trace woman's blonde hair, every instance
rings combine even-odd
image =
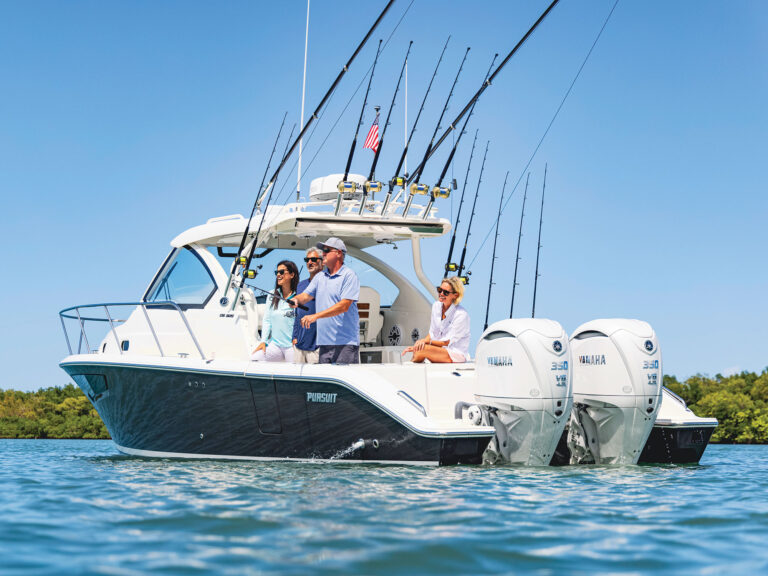
[[[444,278],[441,282],[441,284],[446,283],[450,285],[452,289],[457,295],[454,303],[458,305],[461,301],[463,297],[464,293],[464,285],[462,281],[456,276]]]

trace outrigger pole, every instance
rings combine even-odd
[[[390,118],[395,105],[396,99],[407,63],[408,58],[413,42],[414,41],[410,41],[396,87],[383,129],[381,135],[377,149],[374,156],[367,181],[364,188],[364,193],[371,192],[372,194],[382,189],[382,183],[375,180],[375,170],[382,150],[387,129],[390,123]],[[361,213],[363,208],[363,204],[361,204]]]
[[[475,193],[472,209],[461,257],[457,272],[460,279],[465,285],[469,283],[469,277],[472,273],[468,271],[466,275],[461,275],[464,268],[464,264],[468,243],[471,233],[471,227],[475,213],[475,209],[484,170],[484,167],[489,145],[489,140],[487,143]]]
[[[416,130],[423,109],[442,60],[451,36],[449,35],[446,41],[432,76],[413,125],[400,158],[399,162],[395,171],[395,175],[389,182],[388,194],[382,209],[382,215],[384,215],[389,204],[395,186],[399,186],[404,187],[404,183],[407,175],[404,177],[398,176],[405,160],[411,140]],[[413,197],[412,193],[403,215],[406,215]]]
[[[527,192],[530,174],[528,173],[525,186],[520,221],[518,238],[514,272],[512,297],[510,311],[510,318],[513,318],[513,313],[515,297],[516,287],[518,285],[517,280],[518,265],[520,260],[520,249],[525,205],[527,197]]]
[[[496,250],[498,235],[498,231],[501,212],[501,208],[508,177],[510,171],[507,171],[504,182],[500,198],[499,207],[496,220],[494,241],[490,274],[488,294],[486,306],[486,312],[484,326],[484,331],[488,326],[489,309],[493,282],[494,266],[496,258]]]
[[[426,163],[448,136],[456,127],[458,123],[471,108],[474,104],[512,57],[527,40],[530,36],[546,17],[553,8],[557,5],[560,0],[554,0],[542,14],[516,45],[499,65],[493,73],[485,80],[480,88],[445,131],[427,156],[415,170],[414,174],[420,173]],[[410,184],[413,180],[413,177],[407,179],[406,184]]]
[[[266,165],[264,173],[258,189],[260,194],[263,186],[275,151],[281,135],[287,115],[287,111],[286,111],[282,120],[280,128],[269,157],[268,164]],[[237,252],[237,256],[233,262],[226,286],[229,286],[238,264],[240,255],[243,250],[246,240],[248,234],[244,234],[242,238]],[[246,228],[246,230],[249,228],[254,214],[256,210],[256,203],[254,203]],[[226,292],[229,289],[225,289]]]
[[[533,319],[535,316],[535,310],[537,286],[537,282],[539,275],[539,259],[541,244],[541,234],[543,218],[544,195],[545,193],[547,170],[547,164],[545,163],[544,183],[543,184],[539,226],[537,250],[534,290],[533,294],[532,315]]]
[[[458,71],[452,85],[438,121],[433,132],[431,139],[425,152],[425,157],[428,155],[434,143],[435,138],[443,120],[445,112],[446,112],[453,94],[456,85],[471,47],[467,47]],[[430,194],[430,199],[424,212],[423,219],[427,219],[428,215],[436,197],[435,188],[433,188]],[[440,197],[447,198],[450,194],[450,188],[446,188],[443,192],[438,186],[437,191]],[[421,176],[421,173],[413,175],[416,182],[413,186],[418,187],[418,182]],[[420,164],[423,168],[424,163]]]
[[[357,142],[360,127],[362,124],[369,93],[376,66],[381,49],[382,40],[380,39],[373,65],[371,71],[363,103],[348,157],[343,178],[338,184],[338,193],[335,211],[335,215],[339,214],[341,208],[344,193],[354,193],[356,189],[355,183],[347,181]],[[361,211],[364,204],[364,200],[361,204]]]
[[[468,163],[464,181],[455,223],[451,240],[448,254],[444,268],[444,278],[447,278],[449,272],[458,272],[458,265],[451,262],[453,252],[457,235],[458,227],[460,220],[461,211],[467,186],[469,175],[478,133],[478,130],[476,130]]]
[[[261,195],[256,199],[256,210],[260,210],[261,205],[268,193],[267,206],[269,205],[277,178],[281,171],[309,128],[319,116],[319,114],[349,68],[393,4],[396,0],[389,1],[337,76],[333,83],[301,130],[289,150],[285,154]],[[266,209],[260,220],[258,229],[253,239],[253,243],[249,255],[244,263],[243,261],[244,277],[248,271],[258,239],[266,214]],[[225,288],[224,298],[226,298],[231,282]],[[244,237],[248,235],[250,226],[245,228]],[[236,259],[240,259],[239,252]]]
[[[449,198],[452,187],[442,187],[441,185],[452,162],[461,139],[466,130],[467,125],[473,114],[474,104],[465,119],[464,123],[456,139],[450,152],[436,184],[431,190],[430,203],[428,207],[424,212],[423,219],[426,220],[429,214],[429,210],[436,197]],[[448,268],[453,248],[453,240],[446,265],[445,277],[447,276]],[[486,80],[498,55],[496,53],[485,77]],[[455,179],[452,188],[456,189]],[[457,225],[459,220],[459,214],[457,214]],[[464,190],[466,187],[466,178],[465,183]],[[463,199],[463,190],[462,192],[462,201]],[[453,238],[455,241],[455,233]]]

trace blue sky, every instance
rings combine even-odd
[[[6,248],[0,352],[5,370],[2,388],[31,389],[68,382],[56,364],[67,352],[56,313],[73,304],[138,299],[177,233],[219,214],[248,213],[283,113],[298,122],[306,6],[305,2],[16,2],[0,0],[0,159],[1,237]],[[768,218],[765,170],[768,127],[768,4],[756,1],[621,2],[532,164],[515,314],[530,314],[540,194],[545,161],[549,165],[536,315],[559,320],[568,332],[598,316],[641,318],[655,326],[663,350],[666,372],[683,378],[692,374],[764,369],[768,364],[763,337],[768,320],[765,223]],[[491,244],[479,245],[494,222],[504,172],[516,183],[614,2],[564,0],[484,94],[455,161],[454,173],[461,187],[474,129],[479,129],[479,148],[491,141],[469,248],[473,274],[467,299],[476,339],[484,317]],[[448,115],[456,114],[478,85],[495,51],[505,55],[548,3],[544,2],[475,2],[415,0],[381,57],[369,101],[387,108],[408,40],[415,40],[409,66],[409,117],[412,121],[446,36],[453,35],[408,160],[412,167],[424,149],[466,46],[473,47]],[[312,4],[306,115],[312,110],[385,2],[317,1]],[[410,1],[399,0],[343,81],[305,148],[303,188],[315,177],[342,170],[363,95],[358,92],[308,169],[307,165],[370,67],[378,37],[387,38]],[[522,190],[517,189],[503,214],[491,320],[508,315]],[[391,177],[403,137],[402,99],[398,104],[378,170],[381,180]],[[439,279],[447,247],[447,239],[426,243],[428,275]],[[359,149],[352,171],[367,172],[372,152]],[[439,207],[448,218],[459,203],[457,194]],[[474,159],[467,195],[474,193],[480,156]],[[284,195],[295,189],[295,172],[283,175]],[[404,261],[408,250],[383,250],[384,257]],[[442,160],[428,167],[424,180],[434,179]],[[464,213],[459,243],[465,233],[468,212]]]

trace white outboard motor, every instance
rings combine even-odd
[[[496,433],[484,455],[484,461],[491,463],[500,462],[529,465],[548,465],[566,425],[572,402],[570,358],[568,336],[558,322],[542,319],[508,319],[494,323],[485,330],[476,348],[476,368],[475,399],[483,408],[485,420],[496,428]]]
[[[661,400],[663,380],[661,354],[654,331],[648,323],[639,320],[617,319],[602,319],[588,322],[577,328],[571,338],[571,351],[573,363],[573,392],[574,402],[569,424],[568,441],[572,463],[621,464],[636,464],[656,419]]]

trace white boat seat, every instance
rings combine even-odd
[[[357,304],[359,317],[359,327],[360,341],[361,345],[370,345],[375,344],[383,325],[383,319],[380,308],[380,294],[374,289],[368,286],[360,286],[360,296]]]

